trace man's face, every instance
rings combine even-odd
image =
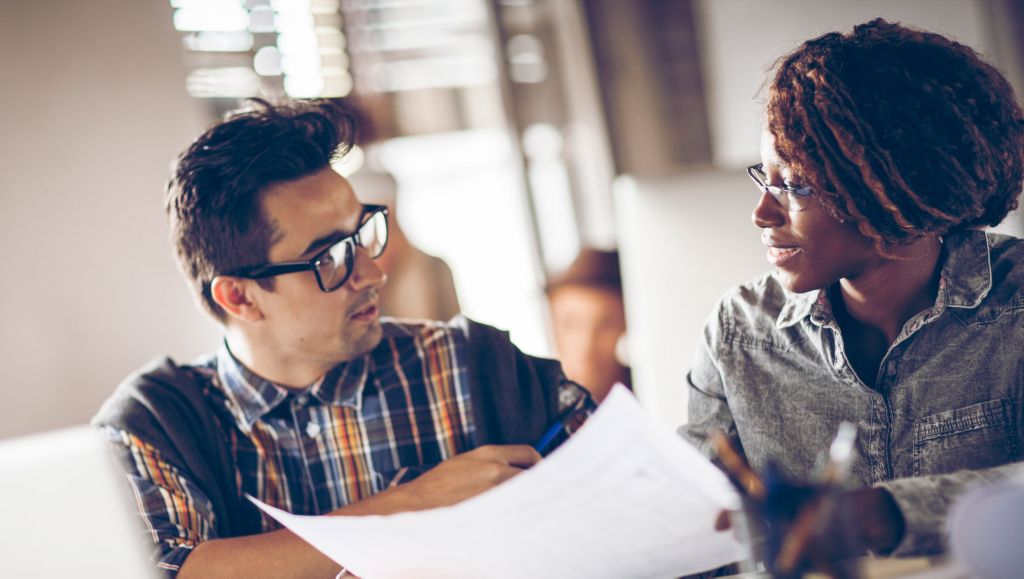
[[[852,223],[842,223],[827,213],[815,199],[802,211],[788,211],[771,194],[763,193],[752,215],[752,221],[761,231],[762,242],[768,247],[767,258],[779,271],[781,281],[788,290],[799,293],[825,288],[842,278],[854,279],[884,261],[870,239],[860,233]],[[799,175],[793,174],[790,168],[784,165],[776,152],[774,136],[766,129],[762,131],[761,152],[762,161],[769,184],[777,186],[801,184]]]
[[[621,298],[618,293],[604,289],[570,285],[554,289],[549,296],[557,350],[566,376],[586,387],[598,402],[604,399],[616,380],[622,379],[622,368],[616,358],[616,347],[625,330],[625,316]]]
[[[256,288],[263,320],[258,339],[268,341],[277,353],[286,359],[316,363],[329,367],[366,353],[379,343],[382,333],[377,305],[379,288],[385,283],[385,277],[363,248],[357,250],[351,276],[341,288],[327,293],[321,291],[313,270],[276,276],[272,292]],[[269,251],[269,263],[308,260],[339,238],[355,231],[360,223],[362,208],[347,181],[329,167],[307,177],[270,186],[262,197],[262,210],[265,218],[276,228],[276,239]]]

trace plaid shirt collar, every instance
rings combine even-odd
[[[228,407],[242,432],[250,432],[253,423],[277,407],[290,397],[304,404],[317,400],[323,404],[351,407],[361,411],[362,399],[370,369],[369,354],[337,365],[314,383],[304,388],[288,388],[262,378],[250,370],[234,357],[225,340],[216,356],[217,375],[228,400]]]

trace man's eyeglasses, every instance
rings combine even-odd
[[[812,197],[813,189],[807,186],[801,187],[795,187],[788,185],[781,187],[770,185],[762,164],[758,163],[747,168],[747,173],[756,184],[762,193],[769,193],[784,208],[792,212],[798,212],[809,208]]]
[[[320,288],[324,292],[332,292],[345,284],[354,270],[357,246],[365,249],[372,259],[377,259],[383,252],[388,241],[387,207],[380,205],[364,205],[361,223],[355,232],[336,241],[307,261],[281,262],[243,268],[227,275],[250,279],[261,279],[286,274],[310,270],[314,272]]]

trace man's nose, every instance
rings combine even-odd
[[[353,267],[354,268],[351,276],[347,283],[352,289],[357,291],[370,287],[381,287],[386,283],[387,277],[375,261],[364,248],[357,247]]]

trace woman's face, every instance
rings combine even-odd
[[[761,229],[761,241],[768,247],[767,258],[778,270],[780,280],[788,290],[800,293],[826,288],[842,278],[853,279],[865,273],[883,261],[871,240],[860,233],[853,224],[841,222],[831,216],[815,201],[802,211],[787,210],[770,194],[763,192],[752,214],[753,224]],[[801,186],[801,176],[792,173],[791,169],[783,164],[776,150],[774,137],[767,128],[762,130],[761,147],[761,158],[769,184],[779,186],[790,185]]]

